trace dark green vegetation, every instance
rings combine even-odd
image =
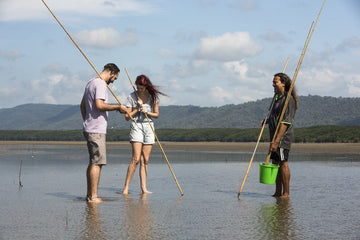
[[[211,141],[234,142],[256,142],[260,132],[259,123],[266,116],[271,99],[267,98],[261,100],[235,105],[227,105],[219,107],[173,106],[160,106],[160,118],[155,120],[156,133],[161,141]],[[360,98],[343,98],[312,96],[299,96],[299,108],[296,114],[294,125],[295,129],[295,142],[360,142]],[[25,104],[12,108],[0,109],[0,140],[69,141],[83,141],[80,109],[78,105]],[[107,137],[108,141],[128,141],[129,122],[124,121],[124,116],[116,112],[110,112]],[[268,129],[265,130],[261,141],[269,141]]]
[[[156,131],[158,138],[162,141],[175,141],[179,142],[206,141],[237,142],[256,142],[260,132],[260,128],[250,128],[246,129],[230,128],[204,128],[202,129],[159,129]],[[360,142],[360,126],[312,126],[314,127],[299,128],[295,128],[295,142],[336,142],[353,143]],[[84,139],[81,130],[65,130],[61,131],[45,130],[40,131],[38,130],[0,130],[0,140],[37,141],[83,141]],[[107,141],[128,141],[128,130],[122,129],[109,129],[107,136]],[[265,128],[261,141],[269,141],[269,136],[268,129]]]
[[[261,100],[235,105],[226,105],[218,107],[176,106],[160,106],[160,118],[155,120],[156,129],[188,129],[211,128],[233,128],[238,129],[257,128],[261,120],[266,116],[271,100],[269,97]],[[82,128],[82,122],[79,105],[61,105],[39,104],[27,104],[12,108],[0,109],[0,130],[73,130]],[[296,128],[323,125],[356,126],[360,126],[360,98],[341,98],[313,96],[299,96],[299,108],[296,114],[294,125]],[[124,121],[124,115],[121,115],[117,112],[110,112],[108,129],[129,129],[129,122]]]

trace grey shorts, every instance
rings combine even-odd
[[[107,163],[106,156],[106,134],[92,133],[83,132],[85,138],[87,142],[87,144],[89,155],[89,166],[90,164],[97,165],[104,165]]]
[[[288,161],[289,151],[289,149],[279,148],[278,147],[277,152],[272,152],[271,155],[271,159],[272,159],[274,164],[279,164],[281,162]]]
[[[129,141],[132,142],[140,142],[144,144],[150,144],[150,145],[155,143],[155,138],[154,133],[151,127],[151,126],[154,127],[154,125],[152,121],[150,126],[149,122],[138,122],[136,123],[132,122],[130,128]]]

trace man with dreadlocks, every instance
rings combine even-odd
[[[274,75],[273,82],[274,91],[276,95],[276,98],[268,120],[270,135],[270,139],[273,140],[270,144],[271,158],[273,164],[279,164],[279,169],[276,181],[276,188],[274,197],[289,198],[290,196],[290,172],[288,164],[289,151],[293,140],[293,122],[296,111],[298,107],[298,101],[295,89],[293,88],[291,95],[282,120],[280,123],[278,121],[283,110],[287,95],[291,85],[291,80],[285,73],[278,73]],[[280,124],[276,137],[273,139],[276,130],[278,126]]]

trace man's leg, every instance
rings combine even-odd
[[[279,168],[276,179],[276,189],[274,195],[273,193],[273,197],[280,197],[282,194],[282,180],[281,169]],[[272,164],[279,164],[280,158],[279,154],[277,152],[273,152],[271,156],[272,160]]]
[[[102,199],[98,198],[98,188],[100,177],[101,169],[102,165],[98,165],[90,164],[89,165],[87,169],[87,201],[90,202],[99,202],[97,203],[103,202]]]
[[[289,192],[290,184],[290,176],[291,178],[290,172],[287,161],[285,161],[280,163],[280,171],[282,180],[283,190],[283,194],[280,196],[283,198],[289,198],[290,196],[290,190]]]

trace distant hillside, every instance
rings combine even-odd
[[[219,107],[175,106],[160,106],[160,118],[155,120],[156,128],[181,128],[185,129],[202,128],[251,128],[258,127],[260,122],[266,115],[271,99],[266,98],[261,100],[235,105],[227,105]],[[70,130],[82,128],[82,122],[79,105],[27,104],[12,108],[0,109],[0,130]],[[312,96],[299,96],[299,108],[296,114],[295,121],[295,127],[306,127],[320,125],[360,126],[360,98],[343,98]],[[116,128],[127,129],[130,124],[124,120],[124,115],[120,115],[117,111],[109,113],[109,128]]]

